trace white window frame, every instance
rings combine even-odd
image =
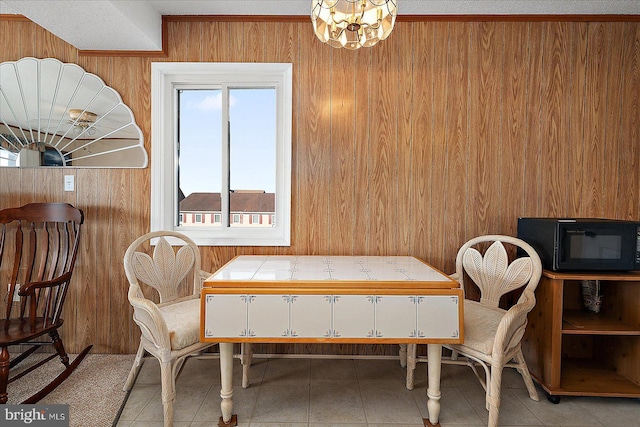
[[[291,208],[291,153],[292,113],[292,63],[223,63],[153,62],[151,66],[151,114],[152,118],[151,133],[151,231],[170,230],[178,231],[190,237],[199,245],[208,246],[290,246]],[[217,84],[222,82],[243,87],[250,85],[276,88],[276,198],[275,202],[277,223],[276,227],[199,227],[195,229],[178,225],[177,192],[177,157],[175,115],[177,106],[175,87],[180,85]]]

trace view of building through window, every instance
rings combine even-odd
[[[191,227],[275,227],[276,151],[276,88],[231,88],[179,89],[178,116],[178,199],[180,226]],[[227,126],[222,128],[227,116]]]

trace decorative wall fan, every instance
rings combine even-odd
[[[39,59],[30,57],[0,64],[0,166],[27,167],[46,166],[101,167],[121,167],[142,168],[147,166],[148,157],[144,148],[142,132],[136,123],[132,112],[113,88],[106,86],[98,76],[88,73],[76,64],[63,63],[53,58]]]

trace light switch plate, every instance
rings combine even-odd
[[[64,178],[64,191],[65,191],[69,192],[74,191],[74,175],[65,175]]]

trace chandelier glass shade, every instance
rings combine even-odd
[[[316,36],[323,42],[333,47],[354,50],[363,47],[370,47],[387,38],[393,30],[397,13],[397,0],[313,0],[311,18]]]
[[[96,130],[93,127],[98,115],[92,112],[80,109],[70,109],[69,114],[70,118],[69,123],[73,125],[75,133],[86,133],[91,136],[95,134]]]

